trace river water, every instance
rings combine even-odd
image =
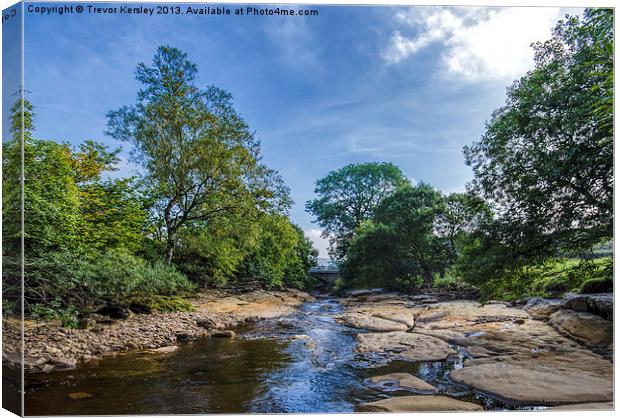
[[[383,359],[362,357],[354,352],[357,331],[336,322],[333,316],[343,311],[336,299],[320,298],[315,302],[305,303],[295,316],[264,321],[238,330],[236,339],[205,339],[185,344],[170,354],[156,354],[135,352],[90,362],[74,370],[28,375],[26,391],[26,415],[114,414],[271,413],[320,412],[354,412],[357,404],[408,393],[396,389],[371,387],[364,383],[368,377],[397,372],[409,372],[437,386],[441,392],[466,400],[480,403],[491,409],[504,408],[502,404],[455,384],[447,377],[450,371],[462,365],[462,357],[444,362],[407,362],[395,361],[378,366]],[[70,398],[69,394],[81,392],[91,396],[75,400]]]

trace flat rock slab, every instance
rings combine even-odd
[[[412,390],[430,394],[439,392],[436,387],[413,375],[408,373],[393,373],[390,374],[372,377],[367,380],[370,386],[386,390]]]
[[[446,411],[481,411],[484,409],[480,405],[451,398],[446,396],[428,395],[413,395],[411,396],[394,397],[360,405],[355,409],[359,412],[406,412],[429,411],[441,412]]]
[[[456,353],[446,342],[436,337],[415,333],[410,333],[399,331],[395,332],[375,333],[358,334],[357,339],[357,351],[361,353],[372,353],[387,354],[391,356],[395,359],[399,359],[411,361],[441,361]]]
[[[549,408],[548,410],[562,410],[571,411],[569,410],[577,411],[600,410],[613,410],[614,406],[613,402],[609,402],[587,403],[574,404],[562,405]]]
[[[577,343],[563,336],[551,326],[543,322],[535,320],[524,320],[523,323],[505,322],[494,322],[474,324],[456,327],[452,329],[417,329],[416,332],[434,336],[447,342],[456,344],[465,348],[467,352],[475,358],[484,357],[512,356],[519,354],[524,354],[528,355],[534,352],[544,352],[548,351],[561,352],[570,357],[574,351],[588,351]]]
[[[343,315],[339,318],[340,322],[352,328],[361,329],[378,332],[405,331],[410,328],[406,324],[388,319],[369,315],[364,313],[348,313]],[[411,314],[411,320],[413,323],[413,318]]]
[[[456,381],[505,399],[523,403],[542,405],[567,402],[573,403],[582,402],[604,402],[613,400],[613,364],[597,355],[584,350],[567,353],[534,353],[511,357],[505,357],[467,361],[464,368],[452,371],[449,376]]]
[[[520,309],[508,307],[504,304],[497,303],[482,305],[474,301],[452,301],[430,305],[416,316],[415,324],[416,328],[437,329],[447,329],[484,322],[503,322],[521,319],[529,319],[528,313]]]

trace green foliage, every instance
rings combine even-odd
[[[334,282],[331,291],[331,293],[338,295],[340,294],[348,287],[345,281],[342,277],[338,277]]]
[[[123,248],[131,252],[135,252],[142,247],[142,241],[147,230],[148,213],[143,200],[139,194],[135,182],[131,179],[101,181],[84,185],[81,189],[81,209],[83,220],[80,230],[82,245],[95,249],[103,250],[107,248]]]
[[[481,140],[465,150],[466,161],[473,169],[475,177],[470,189],[492,205],[495,219],[483,223],[468,239],[465,252],[459,264],[463,275],[470,283],[480,286],[487,295],[507,294],[516,295],[526,294],[548,264],[560,255],[575,257],[592,252],[592,246],[613,237],[613,127],[613,92],[610,82],[613,77],[613,10],[586,10],[582,18],[570,17],[559,23],[551,40],[535,45],[535,68],[509,88],[505,106],[494,113]],[[559,289],[562,282],[569,288],[575,288],[579,276],[588,276],[588,272],[573,270],[575,278],[568,273],[548,285]],[[584,262],[579,269],[587,269],[588,264]]]
[[[382,200],[376,209],[373,222],[364,225],[358,229],[358,235],[351,243],[346,260],[343,264],[343,276],[347,282],[355,286],[375,286],[409,288],[418,286],[421,282],[426,286],[432,286],[434,274],[443,272],[447,269],[450,256],[450,249],[445,240],[435,234],[434,225],[444,209],[442,195],[429,185],[422,185],[402,187]]]
[[[33,305],[38,304],[53,307],[55,301],[61,301],[66,305],[86,308],[101,301],[123,303],[133,297],[150,297],[156,295],[182,295],[190,293],[196,286],[174,267],[166,264],[161,260],[152,264],[121,249],[101,253],[95,252],[55,252],[26,260],[29,274],[26,278],[25,288],[29,311]]]
[[[583,283],[580,289],[580,293],[598,293],[613,292],[613,277],[604,277],[603,278],[589,279]]]
[[[34,319],[40,321],[59,321],[63,327],[72,328],[77,328],[79,323],[79,317],[78,319],[79,312],[77,308],[73,306],[64,307],[62,303],[59,299],[55,299],[48,305],[36,304],[31,307],[31,314]]]
[[[240,276],[258,281],[268,288],[288,286],[303,287],[312,280],[309,276],[307,269],[316,262],[316,253],[300,229],[296,227],[285,217],[281,215],[273,214],[260,217],[260,229],[256,243],[245,258]]]
[[[135,105],[108,113],[108,133],[114,138],[132,143],[134,160],[144,167],[144,180],[149,192],[156,204],[154,208],[163,225],[166,242],[166,262],[171,263],[179,231],[184,227],[199,223],[206,223],[217,217],[232,214],[252,215],[256,209],[282,211],[290,206],[289,193],[277,173],[260,164],[260,143],[254,138],[247,125],[233,108],[231,94],[214,86],[201,89],[196,80],[197,68],[181,50],[163,45],[157,50],[151,66],[141,63],[136,70],[136,77],[143,87],[138,93]]]
[[[140,63],[136,74],[143,87],[134,106],[109,113],[109,132],[114,137],[134,144],[133,157],[143,166],[145,175],[139,178],[105,179],[105,173],[116,170],[119,150],[113,150],[93,141],[86,141],[77,147],[33,138],[34,114],[30,102],[20,101],[12,108],[11,123],[14,137],[3,144],[3,242],[4,246],[3,299],[16,305],[21,296],[21,217],[22,137],[25,178],[25,304],[27,312],[40,319],[59,319],[71,327],[75,309],[87,311],[103,302],[124,304],[136,298],[147,300],[155,310],[190,310],[192,306],[181,297],[195,291],[197,285],[220,284],[241,280],[258,280],[267,287],[293,286],[302,287],[313,284],[307,269],[316,262],[316,253],[300,229],[291,224],[284,214],[291,208],[289,192],[278,173],[262,164],[259,143],[233,108],[231,94],[212,86],[200,89],[195,80],[196,68],[181,51],[168,47],[160,47],[150,67]]]
[[[336,260],[340,261],[344,259],[349,241],[355,236],[355,231],[364,221],[372,219],[377,205],[397,188],[409,183],[399,168],[390,163],[383,163],[374,162],[370,163],[350,164],[340,169],[331,172],[325,177],[316,182],[315,192],[320,198],[306,202],[306,210],[315,216],[317,222],[323,229],[324,236],[330,240],[330,255]]]
[[[452,271],[449,271],[444,274],[436,274],[434,278],[433,287],[444,287],[452,285],[461,284],[462,281],[458,274]]]
[[[478,284],[482,291],[482,300],[497,299],[511,300],[530,296],[559,297],[568,292],[579,292],[590,283],[595,287],[597,282],[608,283],[613,280],[611,272],[612,258],[582,260],[576,259],[549,258],[536,264],[523,264],[518,268],[498,274],[495,280]]]
[[[254,217],[227,216],[217,218],[206,224],[199,226],[187,227],[180,231],[177,249],[177,255],[173,260],[179,269],[195,282],[204,285],[222,285],[237,278],[241,265],[252,248],[256,244],[260,230],[258,222]]]
[[[145,301],[148,306],[154,311],[161,312],[192,312],[196,310],[193,304],[184,298],[179,296],[162,296],[156,295],[149,298]]]
[[[17,305],[17,301],[15,300],[11,300],[3,298],[2,301],[2,313],[3,317],[8,316],[14,314],[18,311],[19,307]]]
[[[97,254],[96,259],[89,259],[84,262],[79,270],[82,286],[91,298],[97,298],[109,300],[125,300],[134,296],[169,295],[185,294],[194,290],[195,286],[181,273],[174,266],[170,266],[161,261],[151,264],[122,250],[114,250],[101,254]]]
[[[26,180],[24,187],[24,203],[25,241],[26,251],[32,254],[47,251],[52,251],[75,248],[78,244],[79,236],[80,213],[79,190],[73,175],[73,163],[71,150],[68,145],[47,141],[36,140],[28,136],[24,143],[23,167]],[[18,249],[21,235],[20,214],[21,202],[19,179],[21,175],[20,141],[10,141],[3,144],[3,219],[12,220],[3,224],[4,242],[13,244]]]
[[[317,284],[317,280],[309,274],[309,269],[317,265],[318,255],[318,250],[315,249],[310,239],[306,237],[302,229],[299,226],[292,224],[296,234],[296,240],[294,248],[295,255],[288,263],[285,269],[283,282],[285,286],[304,289],[311,289]]]

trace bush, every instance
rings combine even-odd
[[[160,262],[150,263],[123,250],[112,250],[104,253],[85,253],[79,254],[53,253],[31,261],[28,265],[26,285],[26,299],[29,305],[37,306],[39,318],[49,317],[41,308],[45,307],[58,312],[62,307],[75,306],[88,310],[90,306],[104,301],[123,304],[132,298],[138,297],[147,298],[157,295],[171,296],[188,294],[195,289],[195,285],[173,267]],[[35,314],[32,307],[31,313]]]
[[[157,295],[152,297],[147,301],[147,305],[154,311],[163,312],[191,312],[195,311],[194,306],[190,302],[183,298],[179,296],[161,296]]]
[[[77,328],[79,321],[79,310],[74,306],[63,307],[61,300],[56,299],[48,306],[40,304],[36,304],[31,307],[31,315],[35,320],[46,321],[58,320],[62,326],[69,328]]]
[[[584,282],[581,287],[580,293],[600,293],[613,292],[613,278],[609,277],[605,277],[603,278],[591,279]]]
[[[193,291],[196,287],[182,273],[178,272],[174,266],[167,265],[162,262],[149,263],[124,251],[116,250],[107,252],[93,259],[91,263],[82,267],[85,292],[94,298],[122,301],[132,296],[174,295],[183,294]]]

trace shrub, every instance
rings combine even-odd
[[[605,277],[601,278],[592,279],[588,280],[583,283],[580,289],[580,293],[600,293],[613,292],[613,278],[609,277]]]
[[[79,313],[78,309],[74,306],[69,306],[63,307],[62,303],[59,299],[55,299],[49,306],[38,304],[36,304],[30,307],[32,317],[36,320],[43,321],[47,321],[58,320],[62,326],[69,328],[77,328],[79,321],[78,317]]]
[[[49,317],[40,307],[45,307],[58,312],[62,307],[73,306],[86,309],[94,304],[104,301],[123,304],[135,296],[147,298],[157,295],[171,296],[189,294],[196,286],[174,267],[160,262],[150,263],[123,250],[111,250],[103,253],[83,253],[79,254],[61,253],[54,253],[29,261],[26,285],[26,299],[29,305],[38,306],[39,317]]]
[[[147,304],[152,310],[162,312],[191,312],[195,311],[194,305],[187,300],[179,296],[161,296],[157,295],[151,297],[147,302]]]

